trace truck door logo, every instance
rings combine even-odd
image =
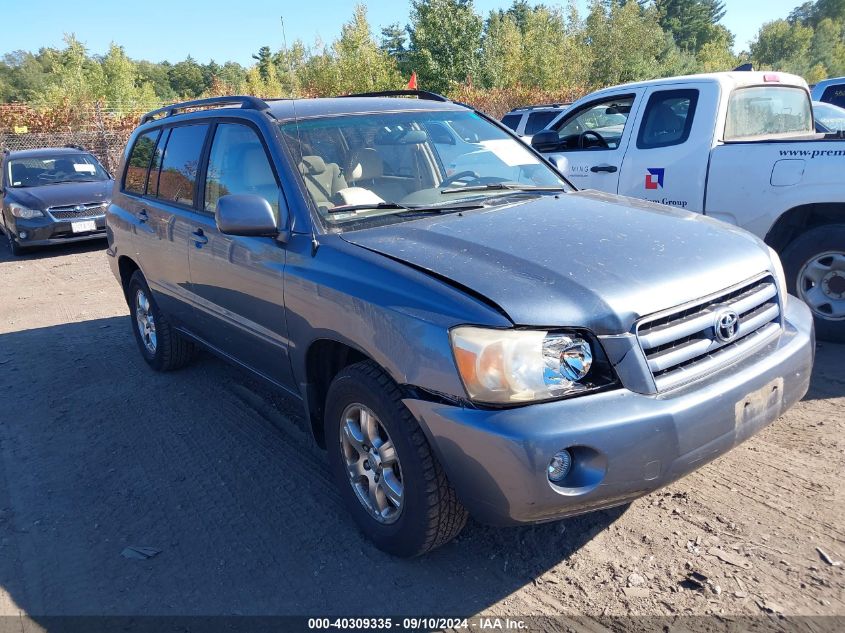
[[[645,178],[645,188],[649,190],[654,190],[659,188],[663,189],[664,182],[665,168],[648,168],[647,171],[648,172]]]

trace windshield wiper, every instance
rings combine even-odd
[[[381,202],[379,203],[353,205],[348,205],[330,208],[326,211],[330,214],[337,213],[351,212],[363,210],[390,210],[395,209],[404,210],[408,210],[409,207],[397,203],[387,202]]]
[[[476,185],[463,187],[447,188],[440,191],[441,194],[446,194],[466,192],[491,191],[509,190],[516,191],[539,192],[546,192],[563,191],[567,190],[563,186],[555,187],[542,187],[536,186],[505,183],[490,183],[483,185]]]
[[[448,205],[426,206],[408,207],[404,210],[394,215],[405,216],[431,214],[439,214],[462,211],[480,209],[485,207],[481,204],[462,204],[458,205]]]

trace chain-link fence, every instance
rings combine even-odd
[[[79,146],[95,155],[109,172],[114,173],[118,166],[126,143],[131,133],[131,129],[123,131],[112,131],[93,132],[81,131],[59,132],[25,133],[10,133],[0,132],[0,146],[12,151],[50,147]]]
[[[72,106],[65,104],[50,106],[35,106],[28,104],[16,103],[0,105],[0,147],[13,151],[49,147],[79,146],[95,155],[110,172],[116,171],[129,136],[139,120],[142,112],[109,110],[98,103],[82,106]]]

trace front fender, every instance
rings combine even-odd
[[[312,256],[310,235],[295,235],[289,244],[285,276],[285,301],[293,374],[298,385],[305,385],[307,352],[313,342],[322,339],[334,340],[359,350],[380,365],[398,384],[407,384],[458,397],[466,397],[453,360],[448,331],[455,325],[469,323],[494,327],[507,327],[512,325],[504,316],[478,299],[471,297],[446,283],[391,259],[346,242],[336,235],[322,236],[316,253]]]

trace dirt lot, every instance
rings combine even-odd
[[[537,527],[501,530],[470,523],[459,540],[420,560],[395,560],[374,549],[356,532],[329,480],[323,456],[304,431],[296,406],[213,357],[203,356],[187,370],[165,376],[150,372],[135,349],[122,296],[108,269],[101,244],[41,252],[15,260],[0,246],[0,614],[285,614],[338,615],[398,613],[418,615],[529,614],[687,614],[758,615],[766,610],[791,615],[845,615],[845,567],[823,562],[817,546],[836,560],[845,559],[845,412],[845,346],[819,345],[813,387],[804,401],[751,441],[678,483],[638,501],[628,508]],[[152,547],[161,552],[148,560],[127,559],[120,554],[128,546]],[[707,577],[702,590],[683,582],[693,570]]]

